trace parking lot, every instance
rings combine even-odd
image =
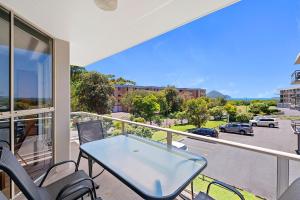
[[[253,127],[254,132],[252,136],[246,136],[237,134],[225,133],[220,133],[219,137],[222,139],[253,145],[287,152],[291,153],[295,153],[295,149],[297,148],[297,137],[293,132],[291,128],[291,121],[289,120],[278,120],[279,122],[279,128],[257,127]]]
[[[276,157],[239,149],[218,144],[199,141],[187,138],[181,141],[186,144],[191,152],[202,155],[208,159],[208,166],[203,173],[208,176],[221,180],[233,185],[241,188],[268,199],[275,199],[276,190],[277,168],[277,162]],[[277,150],[294,153],[297,146],[297,137],[291,129],[289,120],[279,120],[279,128],[258,127],[254,127],[254,136],[243,135],[227,133],[220,133],[220,138],[228,140]],[[290,181],[294,180],[296,177],[300,177],[300,164],[292,161],[290,164]]]

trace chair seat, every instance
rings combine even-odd
[[[52,183],[45,187],[45,189],[51,197],[52,200],[56,199],[59,193],[63,187],[77,180],[84,178],[89,178],[89,177],[83,170],[79,170],[57,181]],[[76,199],[80,197],[84,194],[88,193],[90,191],[87,189],[84,189],[76,191],[74,193],[63,199],[65,200]],[[92,183],[89,181],[84,181],[80,183],[80,185],[84,184],[85,186],[89,188],[93,188]],[[66,191],[68,193],[72,191],[76,186],[76,185],[70,189]]]
[[[214,199],[208,195],[202,192],[201,192],[192,200],[216,200]]]

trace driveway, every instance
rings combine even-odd
[[[236,186],[268,199],[275,199],[276,191],[277,167],[277,162],[276,157],[253,152],[232,147],[185,138],[182,142],[186,144],[191,152],[202,155],[208,159],[208,165],[203,173],[206,175]],[[290,121],[286,120],[280,120],[280,128],[274,128],[254,127],[254,136],[248,136],[226,133],[221,133],[220,138],[232,141],[283,151],[294,153],[297,146],[297,137],[293,133],[290,127]],[[290,181],[294,180],[296,177],[300,177],[300,163],[292,161],[290,163]]]

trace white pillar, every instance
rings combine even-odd
[[[55,105],[55,120],[54,145],[55,163],[64,160],[68,160],[70,157],[70,51],[69,42],[58,39],[54,39],[54,71],[55,77],[54,75],[55,82],[54,86],[55,98],[54,107]]]

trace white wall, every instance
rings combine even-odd
[[[70,47],[69,42],[58,39],[54,39],[54,55],[55,77],[54,75],[55,81],[54,87],[55,89],[55,131],[54,135],[55,147],[54,151],[55,157],[55,163],[64,160],[68,160],[70,157],[70,124],[69,126],[70,118]]]

